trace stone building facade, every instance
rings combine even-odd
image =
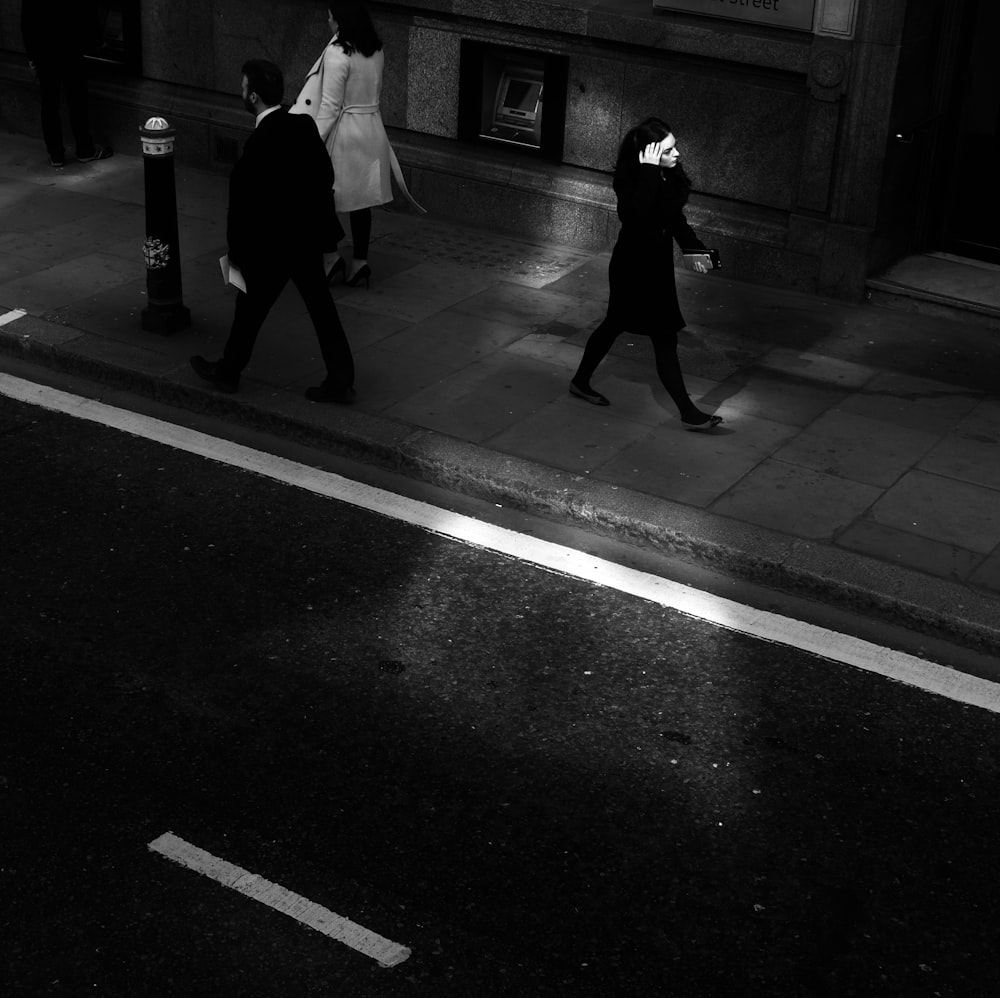
[[[948,226],[945,192],[958,167],[947,143],[964,122],[963,62],[983,25],[997,27],[991,0],[372,0],[370,7],[384,40],[387,69],[381,108],[415,198],[438,215],[586,248],[611,247],[617,230],[610,176],[621,135],[651,112],[671,122],[695,187],[688,216],[705,241],[720,248],[730,277],[860,301],[867,277],[906,253],[942,241]],[[102,5],[106,37],[92,64],[96,130],[122,149],[138,148],[138,128],[149,114],[163,114],[178,128],[178,159],[224,170],[233,161],[251,125],[238,99],[240,65],[246,57],[268,57],[285,68],[290,99],[327,39],[324,4],[307,0],[122,0]],[[19,0],[4,0],[0,9],[0,128],[38,134],[37,96],[23,57],[18,26]],[[970,243],[988,259],[1000,238],[995,228]]]

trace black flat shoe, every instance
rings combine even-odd
[[[713,429],[723,421],[722,417],[699,412],[696,416],[689,419],[682,417],[682,421],[685,425],[686,429],[694,431],[703,431]]]
[[[368,264],[363,264],[353,276],[344,282],[351,287],[358,287],[363,283],[366,288],[369,288],[371,274],[371,270]]]
[[[327,274],[327,284],[332,285],[335,279],[339,274],[343,280],[346,273],[346,265],[343,257],[339,257]]]
[[[219,372],[219,362],[211,362],[200,356],[192,356],[190,360],[190,365],[197,375],[209,383],[218,390],[227,393],[234,393],[238,391],[239,379]]]
[[[585,389],[581,388],[574,383],[570,381],[569,390],[570,394],[598,406],[607,406],[611,404],[606,397],[591,389]]]
[[[79,163],[88,163],[109,158],[114,154],[110,148],[98,145],[95,145],[91,154],[77,157]]]
[[[355,401],[356,394],[353,388],[337,388],[324,383],[318,386],[306,388],[305,397],[310,401],[322,403],[333,403],[348,404]]]

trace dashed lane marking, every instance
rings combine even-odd
[[[411,950],[361,926],[298,894],[211,854],[189,843],[169,831],[147,844],[149,849],[186,868],[209,878],[222,885],[276,910],[376,961],[382,967],[389,968],[404,962],[411,954]]]
[[[453,512],[176,425],[0,373],[0,394],[95,422],[256,473],[281,482],[415,525],[439,534],[642,598],[709,622],[765,640],[792,647],[898,681],[950,699],[1000,713],[1000,685],[927,660],[822,627],[752,607],[550,542]]]
[[[24,310],[18,309],[14,309],[0,315],[0,326],[5,325],[18,319],[27,314]]]

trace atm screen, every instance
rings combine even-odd
[[[502,102],[504,108],[520,110],[532,114],[536,111],[541,88],[541,83],[518,79],[511,79],[508,83],[506,94]]]

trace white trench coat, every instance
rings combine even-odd
[[[402,192],[415,207],[422,211],[407,190],[398,161],[390,145],[379,110],[384,54],[380,49],[368,58],[355,50],[350,56],[345,53],[335,36],[308,73],[303,87],[290,111],[309,115],[313,118],[329,153],[334,170],[335,205],[338,212],[348,212],[387,203],[393,199],[390,174],[394,174]]]

